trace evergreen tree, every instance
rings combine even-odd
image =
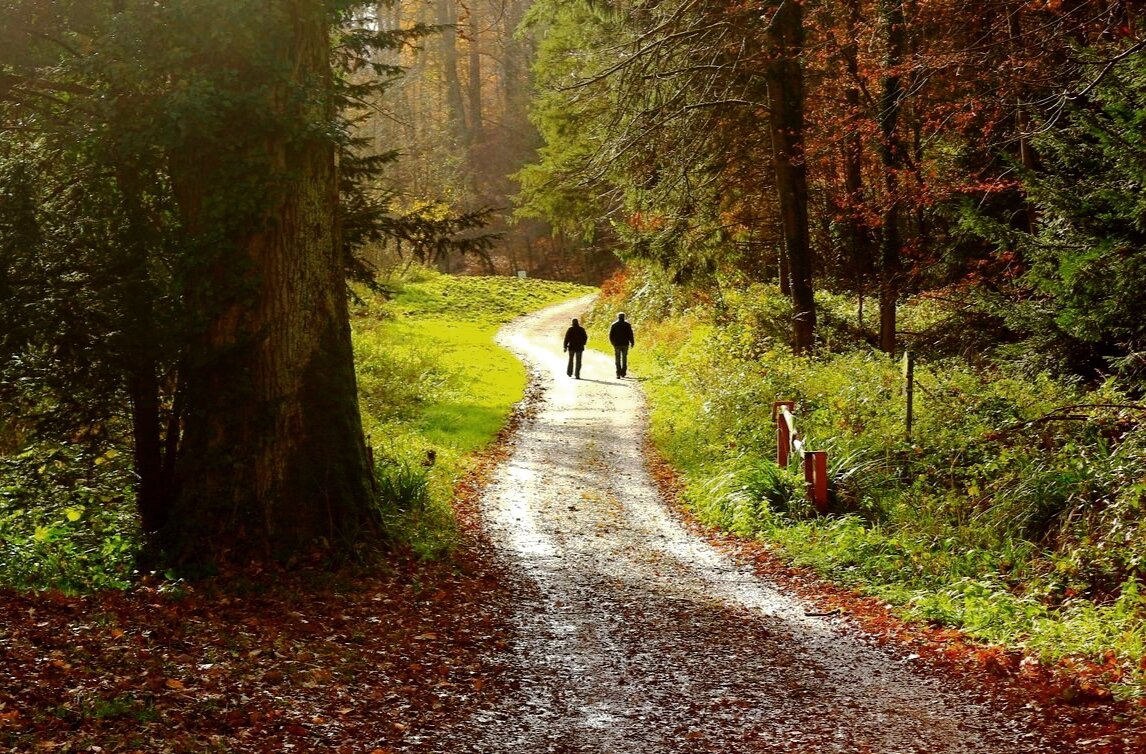
[[[345,282],[353,243],[384,234],[417,233],[427,246],[453,243],[442,232],[471,231],[481,217],[452,225],[410,223],[381,211],[370,190],[378,163],[356,158],[344,108],[358,93],[345,71],[370,64],[372,51],[426,30],[381,32],[353,22],[353,3],[288,0],[271,4],[225,0],[91,4],[11,0],[0,7],[0,305],[5,321],[21,323],[0,335],[2,395],[15,410],[41,414],[40,432],[110,441],[127,433],[134,454],[141,522],[172,561],[197,562],[294,554],[317,544],[350,543],[371,530],[375,516],[352,363]],[[383,65],[366,88],[382,86],[396,71]],[[341,151],[348,168],[342,180],[335,155]],[[339,188],[347,195],[348,212],[340,211]],[[489,242],[468,238],[471,249]]]
[[[1043,167],[1029,176],[1026,187],[1039,219],[1035,235],[1009,234],[1031,266],[1025,278],[1041,304],[1049,308],[1055,328],[1035,335],[1044,341],[1062,333],[1073,346],[1072,365],[1076,370],[1099,359],[1146,387],[1146,261],[1146,56],[1132,54],[1106,69],[1106,64],[1089,67],[1076,87],[1077,94],[1062,101],[1062,110],[1044,124],[1033,141]]]

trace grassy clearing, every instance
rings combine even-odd
[[[893,603],[909,618],[959,627],[983,640],[1021,647],[1047,658],[1081,656],[1118,665],[1123,676],[1118,694],[1141,697],[1146,686],[1146,603],[1138,591],[1146,559],[1146,429],[1139,427],[1140,414],[1116,407],[1134,403],[1113,383],[1090,389],[1004,364],[974,368],[962,359],[921,359],[917,368],[916,424],[910,443],[905,437],[902,365],[868,348],[856,335],[854,302],[827,295],[821,297],[826,347],[815,359],[795,359],[786,348],[787,302],[771,287],[758,286],[717,298],[699,291],[681,296],[651,273],[607,289],[600,309],[626,308],[637,324],[639,348],[632,353],[634,371],[648,377],[654,441],[685,479],[687,501],[704,520],[744,535],[771,540],[790,560]],[[775,465],[771,404],[776,399],[796,400],[799,423],[814,447],[829,450],[832,498],[831,515],[815,516],[804,499],[801,476]],[[943,321],[944,313],[934,302],[918,301],[905,306],[903,330],[922,331]],[[1101,406],[1067,411],[1086,420],[1047,419],[1064,406]]]
[[[363,291],[352,320],[364,428],[375,450],[380,502],[389,540],[428,558],[443,554],[452,545],[456,531],[450,504],[457,481],[470,467],[472,454],[489,443],[504,424],[513,404],[521,397],[527,377],[519,361],[491,341],[498,327],[519,315],[592,291],[584,286],[518,278],[455,278],[419,270],[392,285],[396,293],[389,300]],[[20,588],[58,588],[69,592],[129,587],[138,576],[134,570],[140,542],[135,512],[129,448],[112,441],[113,450],[92,451],[79,440],[73,444],[12,442],[0,455],[0,584]],[[16,432],[0,432],[11,439]]]

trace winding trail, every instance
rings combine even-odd
[[[512,693],[458,727],[421,742],[418,751],[521,754],[579,752],[606,754],[693,752],[836,752],[890,754],[914,752],[1027,753],[1070,750],[1043,742],[1027,721],[1010,718],[991,700],[933,675],[859,635],[839,619],[808,617],[807,609],[686,530],[662,499],[644,464],[640,445],[647,425],[640,381],[613,379],[612,355],[586,351],[581,381],[566,377],[559,342],[570,317],[581,315],[591,299],[580,299],[519,320],[502,331],[499,339],[528,365],[541,398],[514,437],[509,457],[497,469],[482,503],[483,520],[500,555],[522,580],[509,673],[518,680]]]

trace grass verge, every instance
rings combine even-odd
[[[424,557],[436,557],[453,546],[454,526],[450,503],[458,480],[472,467],[472,454],[489,444],[504,425],[514,404],[521,398],[527,381],[523,365],[506,350],[492,343],[499,327],[520,315],[594,291],[586,286],[541,280],[500,277],[452,277],[419,270],[416,275],[400,283],[393,299],[367,298],[356,310],[352,321],[364,426],[375,452],[381,497],[391,536]]]

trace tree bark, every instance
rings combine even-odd
[[[850,265],[861,300],[873,271],[872,230],[863,219],[862,209],[865,201],[862,169],[863,149],[863,137],[857,122],[861,105],[860,75],[858,61],[858,42],[860,19],[860,0],[848,0],[846,27],[846,44],[843,53],[848,82],[844,94],[848,125],[843,142],[844,181],[846,198],[843,211],[846,218],[845,227]]]
[[[328,25],[325,4],[317,0],[289,0],[275,5],[260,22],[290,41],[277,70],[288,70],[290,78],[267,100],[278,121],[248,151],[253,164],[268,163],[267,185],[273,187],[263,206],[264,223],[240,229],[194,281],[189,299],[203,323],[187,354],[183,374],[185,427],[176,468],[178,492],[166,530],[169,553],[176,562],[204,563],[296,555],[318,544],[333,546],[352,539],[371,523],[370,473],[360,419],[339,239],[335,223],[337,188],[334,144],[316,127],[332,119]],[[177,190],[189,228],[205,232],[205,211],[228,193],[224,170],[212,170],[210,156],[191,153],[172,161]],[[300,100],[287,95],[298,86],[325,96]]]
[[[886,46],[878,116],[881,137],[880,154],[884,177],[884,207],[882,215],[883,229],[880,254],[880,350],[893,355],[896,350],[896,322],[901,270],[901,255],[899,182],[898,171],[901,161],[900,148],[896,136],[896,129],[902,102],[901,74],[899,70],[906,45],[906,26],[901,0],[880,0],[879,11],[883,27]]]
[[[464,144],[469,142],[470,138],[467,126],[463,92],[458,71],[457,27],[458,21],[456,0],[438,0],[437,8],[438,24],[443,27],[440,40],[442,75],[445,88],[446,117],[451,127],[452,135]]]
[[[796,353],[806,353],[813,348],[816,319],[807,205],[808,197],[804,141],[804,85],[801,58],[804,37],[802,4],[796,2],[782,2],[775,11],[765,33],[771,55],[766,74],[770,108],[769,123],[772,141],[778,199],[786,254],[790,273],[791,295],[794,310],[793,333],[793,348]]]

